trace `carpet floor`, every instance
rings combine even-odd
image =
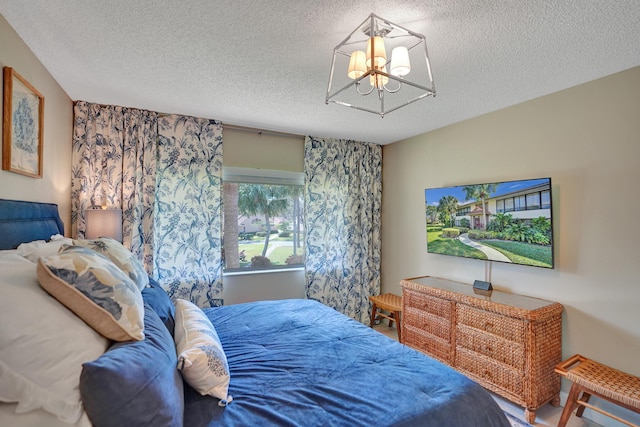
[[[505,412],[505,414],[512,427],[533,427],[528,423],[515,417],[507,412]]]

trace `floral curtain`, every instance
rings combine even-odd
[[[106,106],[79,101],[74,105],[74,128],[72,142],[72,181],[71,185],[72,207],[72,236],[83,239],[85,231],[84,211],[93,206],[123,209],[123,244],[143,261],[147,272],[152,272],[153,252],[153,215],[155,179],[155,168],[157,113],[115,106]]]
[[[94,206],[123,209],[123,242],[144,264],[146,271],[159,281],[172,298],[188,299],[202,307],[222,305],[221,208],[222,124],[213,120],[173,115],[161,117],[158,113],[115,106],[106,106],[79,101],[74,107],[74,125],[72,163],[72,236],[84,238],[85,228],[84,210]]]
[[[222,124],[213,120],[173,115],[160,117],[158,124],[158,155],[156,179],[155,214],[155,238],[154,275],[173,299],[178,298],[187,299],[202,307],[222,305],[221,215],[222,211],[221,181],[222,169]]]
[[[380,239],[382,180],[382,151],[379,145],[348,140],[315,138],[307,136],[305,140],[305,221],[306,243],[306,296],[321,302],[367,325],[370,317],[368,296],[380,294],[380,259],[381,243]]]
[[[154,211],[155,201],[157,142],[157,113],[143,110],[125,109],[124,120],[124,144],[122,189],[123,195],[123,244],[131,250],[143,263],[147,272],[151,273],[153,268],[154,232]]]
[[[109,208],[121,208],[122,165],[123,145],[123,116],[121,107],[101,106],[80,101],[74,105],[74,126],[72,142],[72,181],[71,185],[72,205],[72,235],[83,239],[86,228],[85,224],[84,211],[93,206],[105,206]]]

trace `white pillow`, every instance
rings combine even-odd
[[[32,262],[37,262],[38,258],[57,254],[62,245],[68,245],[72,243],[72,239],[63,237],[59,235],[54,235],[48,243],[43,240],[39,240],[27,243],[22,243],[17,248],[17,253]]]
[[[97,333],[74,314],[44,291],[38,284],[35,264],[18,255],[17,251],[1,251],[0,256],[0,289],[2,293],[0,300],[0,402],[17,402],[16,413],[22,413],[32,411],[40,408],[56,416],[63,422],[76,423],[84,413],[80,398],[79,381],[83,363],[97,359],[108,347],[109,341]]]
[[[202,310],[189,301],[178,299],[175,304],[175,332],[174,336],[178,355],[178,368],[186,382],[202,395],[210,395],[221,400],[222,405],[232,401],[232,397],[227,394],[230,380],[230,375],[226,356],[218,336],[213,326]]]

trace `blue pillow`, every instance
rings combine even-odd
[[[170,426],[183,425],[184,403],[183,380],[177,368],[177,359],[174,341],[155,311],[145,302],[145,339],[141,341],[115,343],[101,356],[95,361],[84,364],[80,379],[80,389],[83,405],[94,427],[149,426]]]
[[[148,303],[158,315],[169,331],[172,337],[174,336],[174,331],[175,323],[174,319],[175,315],[175,306],[164,289],[162,288],[160,284],[151,278],[149,278],[149,286],[142,289],[142,295],[144,302]]]

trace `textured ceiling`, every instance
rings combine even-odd
[[[640,1],[636,0],[321,0],[108,0],[0,0],[0,12],[72,99],[212,118],[226,123],[275,131],[359,140],[385,144],[393,142],[640,65]],[[400,109],[383,117],[324,102],[333,49],[372,12],[390,21],[426,36],[437,94]]]

